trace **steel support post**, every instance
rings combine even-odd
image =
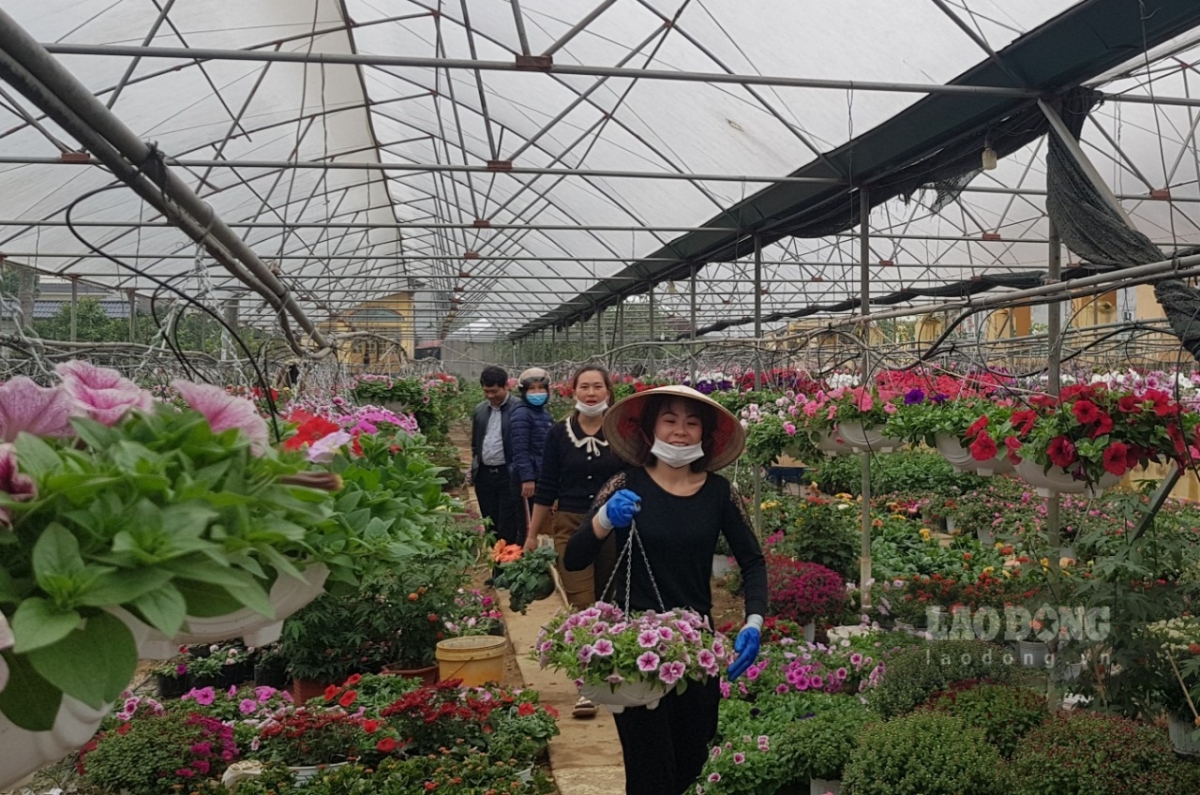
[[[70,281],[71,290],[70,307],[70,334],[69,339],[73,342],[77,341],[78,301],[78,279],[72,278]]]
[[[753,239],[754,247],[754,337],[756,346],[753,366],[755,370],[754,383],[756,392],[762,388],[762,363],[761,356],[762,334],[762,248],[760,235],[755,234]],[[762,481],[763,473],[761,467],[754,466],[754,527],[757,534],[762,537]]]
[[[129,331],[129,342],[137,342],[137,298],[136,293],[132,288],[128,292]]]
[[[690,275],[690,291],[689,336],[693,344],[689,346],[690,374],[690,385],[695,389],[697,382],[697,373],[696,350],[694,343],[697,338],[697,304],[696,283],[698,267],[693,264]]]
[[[1058,397],[1061,386],[1062,306],[1056,301],[1047,306],[1048,328],[1047,332],[1048,352],[1048,374],[1047,390],[1050,395]],[[1056,577],[1059,571],[1058,563],[1061,551],[1061,533],[1060,500],[1058,492],[1052,490],[1047,499],[1046,529],[1048,542],[1051,550],[1050,561],[1052,575]],[[1059,282],[1061,276],[1061,245],[1058,231],[1054,219],[1049,219],[1049,231],[1048,266],[1047,281],[1051,283]]]
[[[870,289],[870,234],[869,223],[870,205],[868,188],[864,185],[860,189],[860,299],[864,344],[860,385],[869,389],[871,376],[869,303]],[[859,586],[861,593],[861,604],[865,608],[870,606],[871,558],[871,488],[870,451],[861,453],[861,497],[860,572]]]
[[[657,339],[655,329],[655,287],[653,283],[649,283],[647,292],[648,298],[648,335],[650,343],[649,350],[649,374],[654,375],[654,364]]]

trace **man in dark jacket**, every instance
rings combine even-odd
[[[502,368],[491,366],[482,371],[480,380],[486,399],[475,407],[473,418],[471,443],[472,449],[471,476],[481,515],[491,521],[491,531],[507,543],[521,544],[524,536],[516,515],[516,504],[510,489],[509,465],[512,459],[511,434],[511,413],[516,401],[507,391],[508,375]]]

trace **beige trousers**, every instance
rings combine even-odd
[[[570,538],[578,528],[585,515],[581,514],[556,512],[552,524],[552,533],[558,558],[557,569],[569,602],[572,607],[578,609],[587,608],[600,599],[602,590],[608,582],[615,564],[615,540],[611,534],[605,542],[594,564],[581,571],[566,571],[563,565],[565,549]]]

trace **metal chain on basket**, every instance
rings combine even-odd
[[[623,608],[627,615],[630,611],[633,554],[632,549],[635,541],[640,552],[653,588],[656,599],[662,612],[667,612],[646,554],[644,545],[637,531],[636,521],[631,521],[629,538],[622,549],[614,565],[613,570],[605,587],[601,593],[602,597],[607,595],[620,568],[623,559],[626,564],[626,575],[625,600]]]

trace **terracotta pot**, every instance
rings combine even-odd
[[[330,683],[315,679],[299,678],[293,678],[290,690],[293,699],[296,704],[302,704],[313,698],[323,698],[326,689]]]
[[[435,664],[426,667],[411,669],[402,668],[398,666],[384,666],[382,673],[386,675],[398,676],[408,678],[421,679],[423,684],[431,686],[437,684],[439,680],[439,666]]]

